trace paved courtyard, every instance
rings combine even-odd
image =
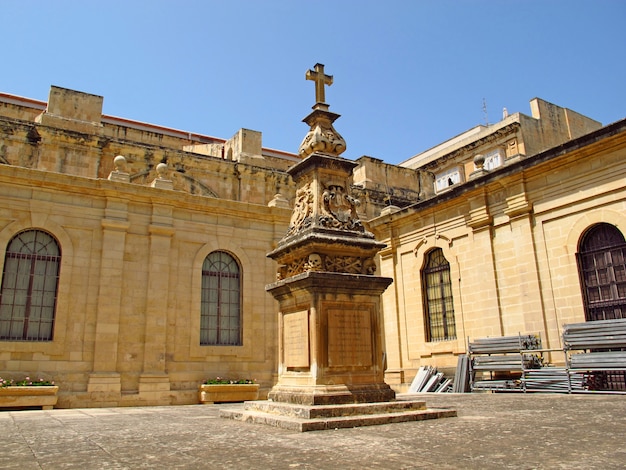
[[[166,407],[59,409],[48,411],[0,411],[0,468],[41,469],[79,468],[90,469],[203,469],[383,469],[435,468],[440,469],[609,469],[626,468],[626,395],[478,394],[429,394],[418,396],[425,398],[429,407],[450,407],[458,410],[458,417],[426,421],[316,432],[301,433],[218,418],[219,406],[232,408],[233,405],[198,405]]]

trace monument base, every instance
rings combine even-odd
[[[456,410],[444,409],[427,409],[424,401],[397,401],[373,403],[362,403],[312,406],[287,403],[279,403],[271,401],[251,401],[245,403],[240,409],[220,409],[220,417],[238,420],[243,422],[269,425],[293,431],[303,432],[386,424],[433,419],[458,416]]]
[[[395,393],[387,383],[381,383],[379,384],[347,385],[328,385],[306,386],[277,385],[269,392],[268,397],[272,401],[277,402],[312,406],[317,405],[328,405],[383,402],[392,401],[395,397]]]

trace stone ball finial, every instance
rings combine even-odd
[[[480,154],[479,154],[475,156],[473,161],[476,168],[476,169],[481,170],[483,169],[484,165],[485,159],[484,155]]]
[[[121,155],[119,155],[114,158],[114,163],[115,171],[122,172],[126,171],[125,170],[127,161],[125,157]]]
[[[162,162],[157,165],[156,168],[157,175],[159,179],[165,179],[168,168],[167,164]]]

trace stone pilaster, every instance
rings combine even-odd
[[[94,355],[93,370],[89,377],[88,386],[88,392],[106,392],[121,393],[121,384],[120,375],[117,369],[118,343],[123,287],[123,279],[120,273],[124,273],[124,258],[126,234],[130,224],[127,219],[127,201],[113,197],[108,197],[105,212],[105,217],[102,221],[102,253],[100,278],[108,280],[101,285],[98,297],[96,326],[94,342]]]
[[[170,280],[170,258],[172,238],[174,231],[172,224],[173,207],[155,205],[153,209],[152,220],[148,228],[150,241],[148,272],[148,284],[146,304],[144,353],[143,358],[143,371],[139,380],[139,393],[146,398],[157,398],[162,393],[170,390],[169,378],[165,368],[167,351],[167,328],[168,296]]]

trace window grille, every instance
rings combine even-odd
[[[16,235],[9,243],[7,247],[0,291],[0,340],[37,341],[52,341],[53,333],[58,287],[61,253],[59,245],[51,235],[39,230],[27,230]]]
[[[228,253],[217,251],[208,255],[203,264],[202,271],[202,286],[200,340],[200,345],[241,345],[241,288],[240,269],[236,260]]]
[[[456,333],[452,289],[449,264],[445,258],[441,249],[437,248],[427,253],[425,266],[422,272],[422,279],[425,302],[426,341],[434,341],[450,340],[456,338]]]

